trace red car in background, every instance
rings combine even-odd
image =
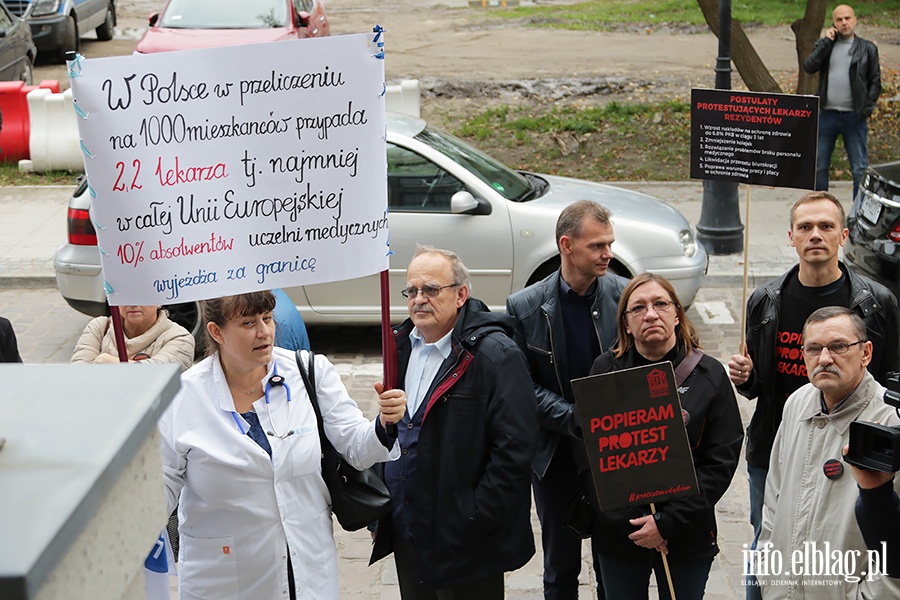
[[[329,35],[329,25],[321,0],[169,0],[164,10],[150,16],[150,27],[135,47],[137,53],[148,53],[243,44],[250,44],[311,37],[321,37]]]

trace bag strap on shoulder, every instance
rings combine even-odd
[[[320,446],[321,458],[321,468],[324,472],[327,468],[329,457],[340,457],[325,433],[323,419],[318,402],[315,381],[315,358],[313,352],[309,349],[309,366],[308,371],[302,359],[301,350],[296,350],[296,359],[299,371],[305,386],[313,409],[316,415]]]
[[[704,353],[698,349],[694,349],[689,355],[685,357],[674,371],[676,386],[680,387],[698,364],[704,355]]]
[[[302,358],[302,350],[296,350],[296,360],[300,374],[305,386],[312,406],[316,415],[320,432],[323,433],[323,424],[321,412],[318,403],[315,381],[315,363],[314,354],[311,350],[307,351],[309,355],[309,365],[308,370]]]

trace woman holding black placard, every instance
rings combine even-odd
[[[670,599],[669,585],[663,571],[665,556],[677,600],[702,599],[713,558],[718,552],[715,505],[729,486],[736,469],[743,436],[742,424],[732,386],[722,364],[701,352],[698,336],[671,284],[661,276],[645,273],[631,280],[622,293],[617,312],[619,326],[617,347],[596,359],[590,373],[594,375],[671,360],[675,370],[683,417],[691,448],[700,494],[657,503],[654,515],[648,505],[604,512],[594,511],[592,529],[593,547],[597,552],[607,598],[647,599],[650,571],[656,571],[660,599]],[[593,483],[588,483],[584,489],[594,490]],[[594,497],[593,506],[599,506]]]

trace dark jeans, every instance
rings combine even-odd
[[[838,134],[842,137],[850,165],[853,183],[853,196],[850,201],[855,200],[862,179],[868,165],[867,152],[867,120],[859,118],[854,111],[820,110],[817,152],[816,179],[815,185],[816,190],[829,190],[829,169]]]
[[[581,568],[582,537],[566,525],[567,508],[572,500],[582,490],[581,483],[569,441],[562,438],[543,479],[532,476],[535,503],[541,526],[541,538],[544,562],[543,567],[543,587],[545,600],[578,600],[578,579]],[[605,600],[598,564],[594,559],[594,568],[598,583],[598,599]]]
[[[751,551],[756,549],[761,530],[762,510],[764,500],[765,484],[768,470],[764,468],[748,465],[748,471],[750,502],[750,521],[754,531],[754,537],[751,546]],[[746,600],[761,600],[762,596],[755,576],[751,574],[746,579]]]
[[[668,584],[661,555],[657,552],[654,559],[643,564],[619,562],[602,556],[599,559],[606,596],[610,598],[626,600],[647,600],[650,574],[655,572],[660,600],[671,600]],[[676,600],[702,600],[713,559],[709,558],[685,563],[669,564]]]
[[[497,573],[478,580],[446,588],[435,588],[420,583],[417,574],[416,559],[417,553],[413,544],[408,540],[395,535],[393,543],[394,554],[402,600],[504,600],[504,576],[502,572]]]

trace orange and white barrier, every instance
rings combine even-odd
[[[19,171],[45,172],[52,170],[64,170],[76,172],[85,172],[71,89],[58,94],[45,89],[38,89],[27,93],[27,99],[31,122],[29,143],[30,151],[30,160],[19,161]]]

